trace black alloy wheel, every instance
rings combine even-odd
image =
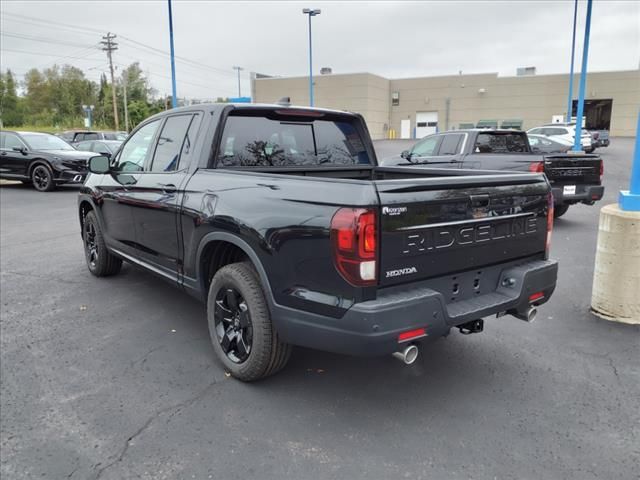
[[[52,174],[50,170],[44,165],[36,165],[32,171],[31,178],[34,188],[39,191],[43,192],[50,191],[55,187]]]
[[[241,294],[234,287],[224,286],[216,293],[214,316],[215,331],[222,350],[229,360],[237,364],[243,363],[248,359],[251,352],[253,337],[253,328],[247,303]]]

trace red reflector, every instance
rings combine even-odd
[[[544,298],[544,293],[542,292],[538,292],[529,296],[529,302],[533,302],[538,300]]]
[[[413,330],[412,330],[400,333],[398,337],[398,342],[402,342],[425,336],[426,336],[426,332],[425,328],[421,328]]]

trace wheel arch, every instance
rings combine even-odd
[[[28,168],[27,173],[30,179],[34,168],[38,165],[42,165],[46,166],[53,174],[53,167],[52,167],[50,162],[47,160],[43,158],[36,158],[30,162]]]
[[[199,245],[196,257],[196,274],[203,297],[206,298],[211,279],[217,270],[225,265],[239,261],[248,260],[256,270],[261,281],[266,298],[270,306],[275,303],[269,280],[264,267],[259,257],[252,247],[244,240],[232,234],[225,232],[213,232],[204,236]]]
[[[81,236],[84,229],[84,222],[87,214],[91,211],[95,211],[95,207],[92,202],[85,198],[81,198],[79,202],[78,209],[79,218],[81,229]]]

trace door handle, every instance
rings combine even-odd
[[[175,193],[177,190],[176,186],[173,184],[159,184],[163,192],[168,194]]]

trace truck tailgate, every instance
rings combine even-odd
[[[600,178],[602,161],[599,155],[584,154],[583,155],[553,155],[545,157],[544,170],[550,182],[553,184],[557,183],[562,184],[600,184]]]
[[[506,262],[544,252],[546,243],[549,185],[542,174],[514,174],[480,175],[476,174],[455,177],[396,180],[382,180],[376,182],[381,207],[380,222],[380,285],[384,286],[436,277]]]

